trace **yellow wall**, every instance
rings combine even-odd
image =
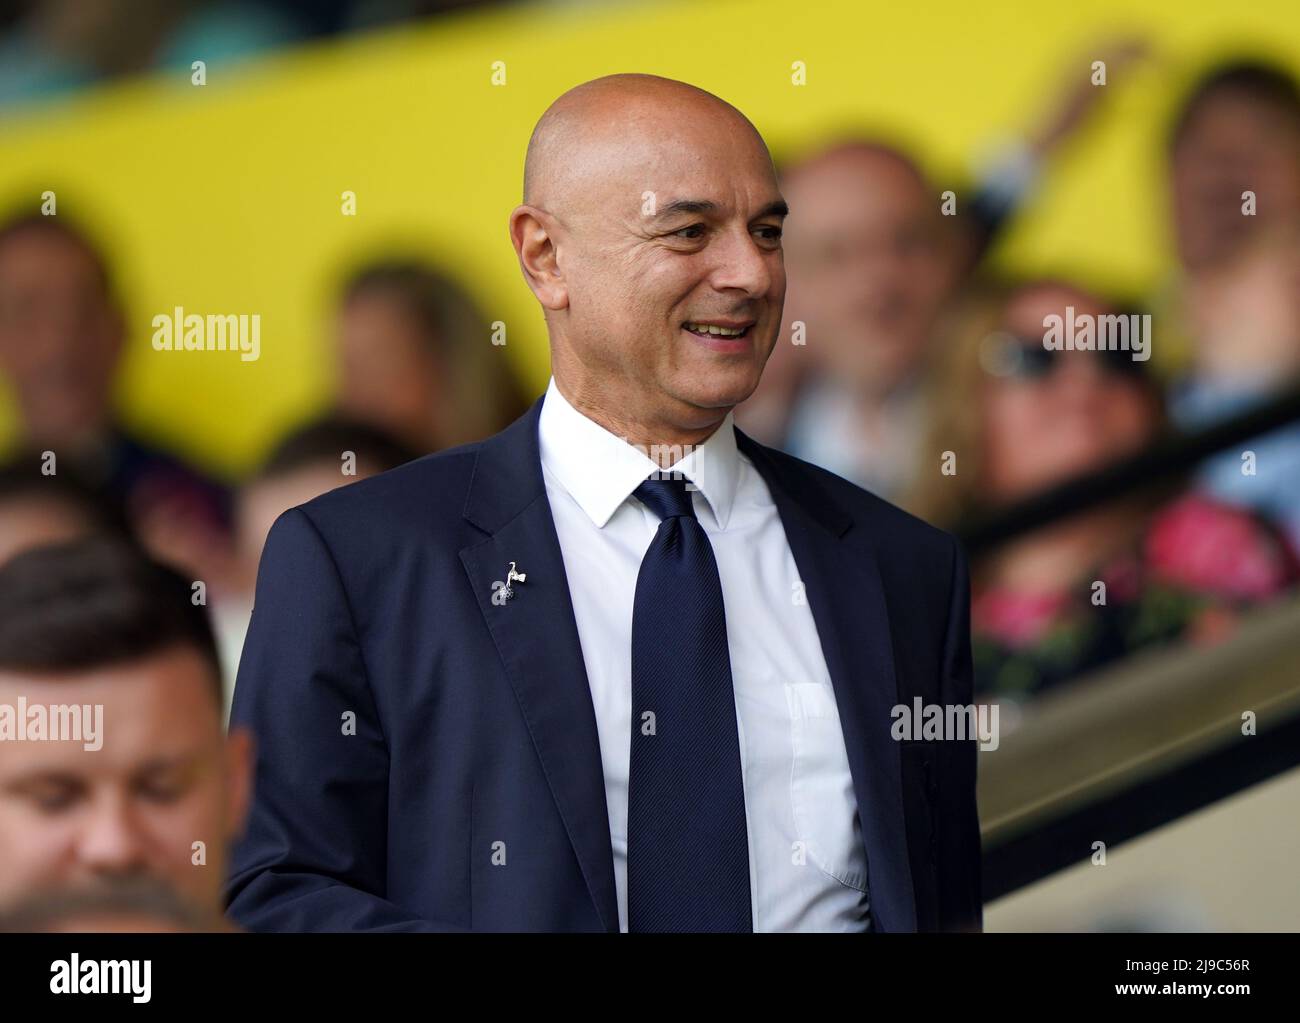
[[[1112,109],[1060,166],[999,255],[1011,265],[1040,265],[1143,289],[1157,279],[1168,259],[1159,176],[1159,127],[1189,69],[1235,43],[1258,44],[1300,69],[1300,20],[1293,0],[1209,3],[1180,0],[1091,0],[1087,3],[826,3],[781,1],[515,7],[307,47],[240,69],[209,65],[207,86],[157,79],[132,82],[29,112],[0,130],[0,199],[19,189],[57,188],[61,211],[87,220],[109,240],[131,313],[131,348],[121,394],[129,417],[223,473],[248,468],[282,426],[327,398],[331,384],[328,332],[331,288],[339,272],[397,234],[445,260],[510,332],[506,353],[536,390],[545,384],[547,361],[541,317],[519,275],[506,233],[506,214],[518,199],[523,152],[531,126],[550,100],[572,84],[609,72],[637,70],[686,79],[740,106],[780,152],[849,121],[899,131],[922,147],[941,184],[990,138],[1023,124],[1074,60],[1085,75],[1098,37],[1129,29],[1150,34],[1161,61],[1112,94]],[[262,357],[252,363],[227,353],[156,353],[149,347],[151,317],[178,304],[196,313],[261,313]],[[340,192],[357,191],[359,216],[340,215]],[[790,67],[798,59],[808,64],[808,85],[791,86]],[[12,409],[0,396],[0,440],[12,433]],[[491,63],[506,62],[507,85],[491,85]]]

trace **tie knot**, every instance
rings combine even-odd
[[[634,490],[634,495],[663,521],[673,517],[695,517],[691,494],[687,487],[687,480],[683,477],[655,477],[645,480]]]

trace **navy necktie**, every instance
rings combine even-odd
[[[633,493],[662,520],[641,564],[635,591],[632,636],[632,721],[628,802],[627,889],[629,931],[752,931],[749,861],[738,732],[722,592],[715,558],[707,535],[697,520],[685,479],[651,477]]]

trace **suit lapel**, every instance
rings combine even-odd
[[[890,733],[898,695],[887,606],[879,569],[868,544],[849,545],[845,538],[853,527],[853,519],[806,473],[792,474],[787,461],[774,455],[737,429],[737,444],[766,480],[775,502],[812,611],[837,702],[862,825],[868,868],[872,916],[879,931],[915,931],[916,908],[907,848],[901,776],[901,749]]]
[[[481,444],[465,507],[465,517],[490,535],[459,554],[517,699],[598,914],[607,931],[619,931],[612,851],[602,765],[595,715],[561,553],[542,476],[537,431],[542,399],[506,430]],[[505,581],[511,560],[528,579],[512,585],[513,596],[503,603],[493,601],[494,583]]]

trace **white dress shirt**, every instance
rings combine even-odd
[[[833,690],[816,629],[777,510],[764,480],[737,447],[730,413],[716,432],[670,467],[692,483],[695,512],[713,548],[721,580],[736,706],[747,826],[754,931],[857,931],[869,929],[866,861],[856,800]],[[660,465],[574,408],[551,379],[540,416],[539,441],[545,483],[562,553],[593,703],[601,750],[621,930],[627,931],[627,805],[631,731],[631,636],[635,587],[641,561],[658,529],[659,519],[631,494]]]

